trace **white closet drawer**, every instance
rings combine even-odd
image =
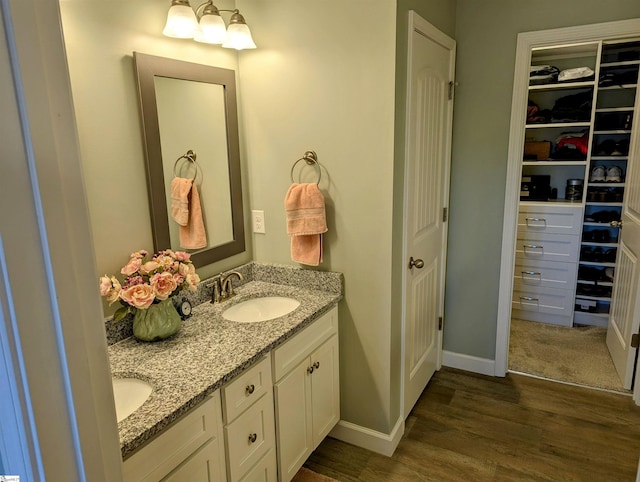
[[[240,417],[225,427],[227,446],[227,463],[231,480],[237,481],[262,457],[275,446],[275,430],[273,400],[273,395],[270,391],[254,404]]]
[[[560,289],[568,289],[572,290],[576,283],[577,269],[577,263],[561,263],[549,261],[540,261],[525,259],[517,256],[514,269],[514,288],[523,288],[539,286]]]
[[[520,230],[518,232],[516,244],[516,256],[522,259],[531,260],[559,261],[566,262],[577,262],[580,243],[580,236],[531,233]]]
[[[572,290],[559,290],[551,288],[532,287],[528,288],[518,289],[514,288],[512,302],[512,309],[524,312],[532,312],[563,316],[569,316],[573,313],[574,299]]]
[[[222,388],[222,402],[224,419],[227,424],[231,422],[265,393],[272,391],[271,363],[270,353],[259,362],[234,379],[231,383]]]
[[[580,235],[582,227],[582,206],[566,206],[554,205],[553,203],[548,205],[534,205],[521,204],[518,216],[518,229],[523,232],[530,233],[565,234]]]

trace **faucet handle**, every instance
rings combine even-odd
[[[221,288],[221,278],[221,276],[214,277],[213,282],[212,298],[211,303],[215,304],[220,303],[222,299]]]

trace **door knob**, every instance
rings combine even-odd
[[[621,229],[622,229],[623,225],[623,220],[617,221],[614,220],[609,223],[611,227],[617,227]]]
[[[420,269],[424,267],[424,261],[421,259],[415,259],[415,261],[413,257],[410,257],[409,264],[409,268],[411,269],[414,267]]]

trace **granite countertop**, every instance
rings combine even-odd
[[[181,416],[204,400],[211,393],[229,381],[264,355],[336,305],[343,296],[339,293],[298,287],[261,281],[251,281],[235,289],[237,295],[231,299],[218,305],[204,302],[194,307],[192,317],[186,320],[178,334],[166,340],[150,343],[139,341],[132,337],[110,346],[109,355],[113,377],[135,377],[149,382],[153,387],[151,395],[141,407],[118,424],[122,456],[126,457]],[[264,296],[282,296],[291,297],[300,301],[300,306],[289,314],[272,320],[254,323],[241,323],[226,321],[221,315],[224,310],[244,300]]]

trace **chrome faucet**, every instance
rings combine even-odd
[[[244,279],[241,273],[237,271],[232,271],[225,274],[224,273],[214,279],[212,298],[212,303],[219,303],[234,296],[235,295],[231,278],[233,275],[237,275],[238,280],[242,280]]]

